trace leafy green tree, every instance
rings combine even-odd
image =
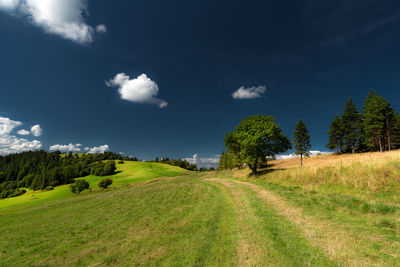
[[[310,135],[305,123],[301,120],[299,120],[295,127],[294,138],[294,144],[295,154],[300,155],[301,162],[301,166],[303,166],[303,156],[309,156],[310,154],[311,144],[310,139]]]
[[[351,98],[348,98],[344,110],[342,117],[342,122],[344,133],[344,143],[346,150],[350,150],[354,155],[356,146],[359,141],[360,137],[361,127],[361,116],[356,106],[353,102]]]
[[[90,185],[87,181],[83,179],[78,179],[80,180],[76,180],[75,183],[74,183],[70,185],[71,192],[75,194],[79,194],[83,191],[87,189],[89,189]]]
[[[101,189],[105,189],[109,187],[113,182],[113,180],[109,178],[105,178],[101,180],[98,185]]]
[[[115,174],[116,168],[116,166],[115,161],[111,160],[113,161],[108,161],[105,163],[104,170],[104,175],[111,175]]]
[[[343,151],[343,139],[344,137],[342,120],[340,116],[339,115],[335,115],[334,119],[331,124],[330,124],[328,133],[329,137],[329,143],[325,146],[329,149],[334,150],[338,153],[344,152]]]
[[[259,115],[255,115],[244,119],[236,128],[233,134],[234,141],[239,144],[242,157],[241,159],[242,163],[247,163],[249,167],[252,171],[252,175],[257,174],[257,170],[259,163],[266,161],[267,157],[272,157],[276,154],[282,153],[291,148],[291,144],[288,138],[284,134],[279,126],[275,124],[273,116]]]

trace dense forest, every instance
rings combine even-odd
[[[137,160],[137,158],[132,158],[109,152],[98,154],[62,154],[59,151],[50,153],[43,150],[38,151],[32,151],[0,156],[0,198],[5,198],[20,195],[25,192],[22,188],[29,188],[35,190],[49,189],[54,186],[72,183],[74,178],[86,176],[90,174],[101,176],[114,174],[116,169],[114,160]],[[110,160],[112,161],[101,162],[105,160]]]
[[[362,109],[360,110],[350,97],[348,98],[342,115],[336,115],[329,127],[328,136],[329,141],[326,147],[338,153],[349,153],[382,151],[389,151],[400,148],[400,114],[392,108],[390,103],[386,99],[379,95],[374,91],[370,91],[366,98]],[[255,169],[263,166],[267,160],[274,159],[276,153],[283,152],[291,147],[282,136],[283,134],[277,126],[273,124],[273,118],[270,116],[255,116],[246,119],[239,124],[235,131],[227,133],[225,137],[224,142],[226,149],[221,153],[218,169],[221,170],[225,169],[240,168],[244,164],[250,163],[249,167],[253,169],[252,164],[256,164]],[[295,154],[302,156],[308,156],[311,145],[309,133],[304,122],[300,120],[295,128],[294,145]],[[276,148],[273,152],[272,148]]]

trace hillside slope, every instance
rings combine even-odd
[[[130,184],[134,184],[151,180],[160,177],[171,177],[187,173],[189,171],[174,166],[158,163],[153,163],[130,161],[125,161],[124,164],[117,164],[117,175],[108,176],[114,180],[111,188]],[[67,197],[72,197],[73,195],[70,190],[68,185],[63,185],[54,188],[54,190],[45,192],[41,191],[30,191],[23,195],[22,196],[0,200],[0,210],[14,206],[35,205],[35,203],[49,200],[49,201]],[[93,190],[99,190],[98,185],[99,181],[105,178],[91,175],[83,178],[88,181]]]
[[[314,158],[315,164],[300,168],[295,166],[278,169],[277,165],[260,176],[249,178],[247,169],[204,173],[187,173],[183,176],[157,179],[148,183],[124,187],[119,190],[100,191],[24,206],[0,210],[0,229],[3,237],[0,241],[0,266],[30,265],[37,266],[88,266],[105,265],[128,266],[144,265],[149,266],[357,266],[399,266],[400,250],[400,200],[395,174],[400,168],[392,163],[398,161],[398,151],[384,156],[371,157],[368,161],[368,155],[342,156],[342,158],[361,157],[362,161],[353,160],[338,165],[324,164]],[[357,175],[362,175],[358,179],[366,182],[361,186],[351,181]],[[382,171],[388,168],[386,177],[381,178]],[[376,182],[384,179],[387,183]],[[393,186],[387,186],[390,180]],[[333,156],[335,160],[341,157]]]

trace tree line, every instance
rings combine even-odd
[[[349,97],[344,107],[343,115],[336,115],[329,127],[328,135],[329,139],[327,148],[334,150],[338,153],[349,153],[379,151],[389,151],[400,148],[400,115],[397,111],[393,109],[388,101],[374,91],[370,91],[367,96],[362,110],[360,111],[355,103]],[[256,174],[258,168],[267,166],[267,161],[275,158],[276,154],[282,153],[292,148],[292,144],[289,140],[283,133],[279,126],[275,124],[273,116],[259,115],[246,118],[236,127],[235,131],[227,133],[224,140],[225,150],[221,153],[218,170],[240,168],[245,164],[252,170],[252,174]],[[300,119],[295,127],[293,143],[294,153],[300,156],[300,164],[303,165],[303,156],[310,156],[311,142],[310,135],[305,123]]]
[[[374,91],[370,91],[365,100],[362,110],[359,110],[356,104],[349,97],[346,103],[342,115],[336,115],[329,127],[329,142],[326,147],[339,153],[350,153],[363,152],[378,151],[382,152],[400,148],[400,116],[398,112],[392,108],[390,104],[386,99],[379,95]]]
[[[114,160],[137,160],[136,158],[128,157],[111,152],[107,152],[99,154],[62,154],[58,151],[49,153],[43,150],[38,151],[31,151],[8,155],[4,156],[0,156],[0,198],[5,198],[20,195],[24,193],[23,188],[29,188],[33,190],[41,190],[60,185],[72,183],[74,178],[86,176],[90,174],[101,176],[114,174],[116,169]]]
[[[179,167],[187,170],[194,171],[198,171],[197,165],[191,163],[186,160],[176,159],[169,159],[168,157],[162,158],[156,157],[154,161],[152,161],[150,162],[162,163],[170,165]]]

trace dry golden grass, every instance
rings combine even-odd
[[[400,189],[400,151],[396,151],[380,153],[381,152],[369,153],[334,155],[332,154],[309,157],[304,160],[304,166],[300,168],[300,160],[297,158],[282,160],[278,160],[269,162],[272,166],[273,171],[266,174],[269,179],[289,180],[302,183],[315,184],[338,184],[357,189],[369,189],[373,191],[388,191]]]

